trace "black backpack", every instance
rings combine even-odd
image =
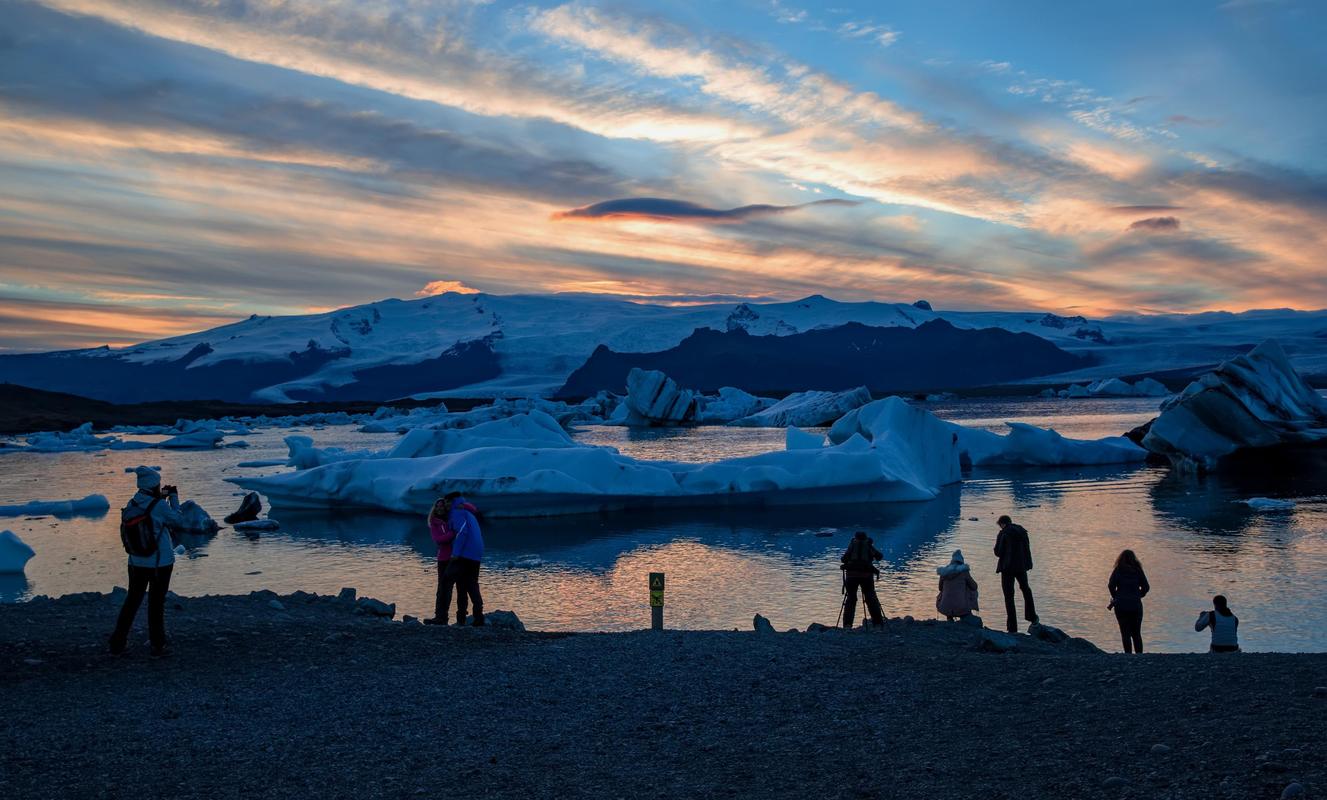
[[[153,509],[161,498],[154,498],[142,514],[123,520],[123,512],[120,530],[121,540],[127,555],[143,557],[152,556],[158,552],[158,537],[151,516]]]

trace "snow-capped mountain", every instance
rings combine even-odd
[[[665,306],[594,295],[499,295],[451,293],[409,301],[391,299],[315,315],[251,318],[218,328],[115,350],[106,348],[0,357],[0,380],[119,402],[192,398],[279,401],[307,399],[380,399],[425,393],[475,397],[550,394],[602,344],[617,353],[660,351],[676,346],[699,327],[780,336],[856,323],[877,327],[915,327],[941,318],[960,328],[995,327],[1037,335],[1072,353],[1094,355],[1094,365],[1055,378],[1065,381],[1197,368],[1212,365],[1271,336],[1280,339],[1302,373],[1327,375],[1327,312],[1264,311],[1186,315],[1114,317],[1095,320],[1042,313],[935,311],[926,303],[837,302],[818,295],[791,302]]]

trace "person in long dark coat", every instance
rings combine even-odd
[[[1033,596],[1028,581],[1028,573],[1033,567],[1028,531],[1020,525],[1013,523],[1009,516],[1003,515],[996,520],[1000,528],[994,547],[994,553],[997,558],[997,571],[1000,575],[1007,616],[1007,632],[1018,633],[1018,626],[1014,595],[1014,583],[1018,584],[1024,600],[1024,618],[1030,623],[1038,622]]]
[[[1124,653],[1143,653],[1141,630],[1143,615],[1142,598],[1151,590],[1140,561],[1132,550],[1126,549],[1119,554],[1107,585],[1112,598],[1110,606],[1114,611],[1120,628]]]

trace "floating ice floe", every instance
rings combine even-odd
[[[819,449],[825,445],[825,439],[823,435],[806,432],[795,426],[789,426],[785,433],[785,449],[790,450]]]
[[[234,530],[241,532],[262,532],[275,531],[280,529],[279,523],[275,520],[269,518],[234,523]]]
[[[1278,342],[1269,339],[1248,353],[1233,358],[1188,385],[1181,393],[1161,404],[1161,414],[1152,423],[1141,444],[1148,450],[1168,457],[1175,466],[1185,469],[1210,470],[1232,454],[1282,446],[1322,445],[1327,442],[1327,401],[1306,383],[1293,368]]]
[[[701,398],[697,420],[703,424],[721,424],[752,415],[772,406],[776,401],[771,398],[760,397],[735,387],[720,387],[717,397],[708,395]]]
[[[95,516],[105,514],[109,509],[109,503],[105,495],[93,494],[80,499],[64,500],[34,500],[24,504],[0,506],[0,517],[7,517],[49,515],[60,517],[81,516]]]
[[[394,447],[379,451],[361,450],[349,451],[338,448],[315,448],[310,437],[299,435],[286,436],[285,440],[290,452],[289,465],[301,470],[344,461],[386,458],[417,458],[457,452],[481,447],[516,446],[555,448],[579,446],[550,415],[537,410],[485,422],[466,428],[419,428],[408,431]]]
[[[192,534],[200,534],[209,535],[217,532],[220,527],[206,511],[193,500],[188,500],[180,504],[179,514],[183,523],[177,533]]]
[[[279,475],[228,478],[230,482],[264,494],[274,506],[301,508],[340,507],[376,508],[406,513],[426,512],[437,497],[454,490],[481,498],[487,516],[534,516],[658,507],[750,506],[864,502],[920,501],[934,498],[942,486],[960,480],[957,443],[943,421],[896,398],[887,398],[873,414],[874,442],[857,435],[829,447],[780,451],[704,464],[638,461],[610,449],[579,445],[555,447],[508,444],[413,458],[362,458]]]
[[[35,554],[34,550],[14,533],[9,530],[0,531],[0,574],[9,573],[23,573],[26,564]]]
[[[694,391],[681,389],[676,382],[660,371],[631,368],[626,381],[627,393],[623,403],[628,407],[627,425],[640,426],[672,426],[696,421],[698,401],[698,395]]]
[[[465,412],[451,412],[443,405],[416,408],[404,413],[393,413],[378,417],[376,411],[374,419],[365,423],[360,430],[364,432],[391,432],[402,433],[417,429],[461,429],[534,411],[544,412],[562,425],[602,423],[618,406],[618,399],[605,391],[578,404],[573,404],[536,397],[507,399],[500,398],[487,405],[477,407]]]
[[[240,462],[236,464],[236,468],[263,468],[288,465],[290,459],[284,458],[271,459],[246,461]],[[310,447],[313,443],[310,439]]]
[[[949,423],[958,440],[964,466],[1024,465],[1029,466],[1077,466],[1132,463],[1144,462],[1148,454],[1146,450],[1124,437],[1110,437],[1094,440],[1081,440],[1066,438],[1053,429],[1044,429],[1018,422],[1006,422],[1010,432],[1006,435]]]
[[[0,453],[31,452],[45,453],[88,452],[105,450],[190,449],[210,449],[218,447],[227,434],[218,428],[216,421],[204,421],[198,422],[182,420],[176,425],[183,425],[184,430],[157,426],[145,429],[149,433],[171,436],[163,441],[149,442],[134,440],[124,440],[113,434],[98,436],[93,432],[92,423],[85,423],[67,432],[39,432],[24,436],[25,444],[0,449]],[[224,445],[230,447],[248,446],[243,440]]]
[[[1148,453],[1122,436],[1096,440],[1081,440],[1067,439],[1054,430],[1042,429],[1022,423],[1006,423],[1012,431],[1007,435],[962,426],[952,422],[936,420],[951,434],[963,466],[1006,465],[1065,466],[1142,462]],[[877,401],[845,415],[831,427],[828,437],[832,443],[843,442],[856,435],[873,442],[879,434],[894,435],[897,425],[893,420],[881,417],[886,407]]]
[[[627,396],[609,421],[615,424],[636,427],[669,426],[685,424],[721,424],[745,417],[763,410],[774,404],[774,399],[761,398],[735,387],[721,387],[716,396],[702,394],[693,390],[680,388],[676,382],[660,371],[633,368],[627,376]]]
[[[1237,501],[1248,506],[1254,510],[1268,511],[1275,510],[1291,510],[1296,508],[1296,503],[1293,501],[1263,497],[1256,497]]]
[[[1132,384],[1117,377],[1095,381],[1087,385],[1075,384],[1056,392],[1052,389],[1043,390],[1039,396],[1046,397],[1077,398],[1092,397],[1165,397],[1171,394],[1165,385],[1151,378],[1144,378]]]
[[[766,409],[728,423],[735,426],[750,427],[816,427],[830,424],[852,410],[863,406],[871,402],[871,394],[865,386],[842,392],[814,391],[799,392],[789,395]]]

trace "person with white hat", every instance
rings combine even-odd
[[[148,625],[152,657],[160,657],[168,654],[164,622],[164,606],[175,559],[172,529],[184,528],[176,486],[162,485],[160,473],[151,467],[140,466],[130,471],[135,474],[138,491],[122,511],[121,537],[128,556],[128,592],[109,642],[110,653],[118,656],[125,651],[129,634],[145,593],[148,597]]]

